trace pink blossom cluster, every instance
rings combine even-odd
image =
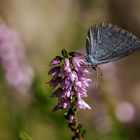
[[[82,109],[91,109],[91,107],[82,99],[85,97],[87,97],[87,87],[88,89],[90,82],[91,84],[91,79],[90,79],[86,77],[86,73],[88,73],[87,68],[86,70],[87,63],[84,59],[83,54],[82,54],[78,52],[72,52],[74,53],[70,53],[69,52],[70,56],[61,58],[63,57],[58,56],[55,58],[50,62],[50,66],[55,66],[49,70],[48,74],[52,76],[52,78],[49,83],[51,87],[55,88],[56,90],[53,92],[52,97],[54,97],[58,99],[58,104],[55,106],[54,111],[56,111],[59,109],[64,109],[69,110],[71,106],[73,99],[75,99],[75,105],[77,110]],[[69,115],[70,119],[72,119],[72,115]],[[61,65],[59,64],[62,63]]]
[[[33,77],[33,71],[32,69],[27,62],[26,58],[23,44],[17,32],[6,25],[2,23],[0,25],[0,58],[2,66],[3,69],[5,74],[6,80],[8,84],[16,89],[20,92],[24,93],[28,91],[29,90],[32,83]]]

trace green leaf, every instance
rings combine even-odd
[[[86,132],[86,129],[81,125],[83,124],[79,124],[78,126],[78,130],[79,130],[82,136],[84,136]]]
[[[67,119],[68,119],[68,114],[69,116],[68,112],[65,112],[64,114],[64,118]]]
[[[30,136],[25,132],[24,131],[20,133],[20,139],[23,140],[32,140]]]
[[[64,49],[63,48],[61,52],[63,56],[67,58],[68,56],[68,54],[66,50]]]

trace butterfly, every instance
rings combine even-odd
[[[140,48],[140,41],[135,35],[130,32],[126,30],[116,26],[109,23],[101,23],[101,24],[90,27],[87,34],[86,43],[86,58],[93,68],[96,69],[97,65],[98,65],[110,62],[124,57],[132,53],[139,48]]]

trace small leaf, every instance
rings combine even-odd
[[[80,123],[78,126],[78,130],[79,130],[82,136],[84,136],[86,132],[86,130]]]
[[[32,140],[30,136],[25,132],[24,131],[20,133],[20,139],[23,140]]]
[[[63,56],[67,58],[68,56],[68,54],[66,50],[64,49],[63,48],[61,52]]]
[[[68,112],[65,112],[64,114],[64,118],[67,119],[68,119],[68,115],[69,117]]]

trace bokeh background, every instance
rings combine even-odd
[[[31,136],[33,140],[69,140],[71,137],[71,133],[67,126],[67,124],[63,117],[63,110],[56,113],[51,111],[56,102],[50,98],[52,90],[46,83],[49,79],[46,72],[49,68],[48,65],[50,60],[61,53],[60,52],[63,47],[69,51],[77,50],[85,53],[85,40],[87,31],[90,26],[96,24],[103,22],[110,22],[126,29],[132,32],[140,38],[140,0],[65,0],[0,0],[0,140],[20,140],[19,134],[23,131],[27,132]],[[92,111],[79,111],[79,120],[85,127],[87,131],[86,140],[140,140],[140,51],[138,51],[133,54],[123,59],[100,66],[103,76],[96,77],[96,73],[91,71],[94,82],[88,92],[88,98],[86,99],[92,108]]]

